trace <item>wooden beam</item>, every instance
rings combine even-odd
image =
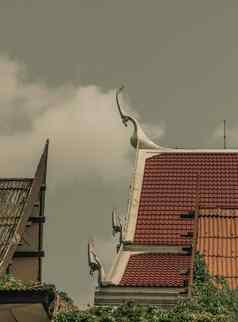
[[[17,256],[17,258],[22,257],[44,257],[45,255],[44,251],[16,251],[14,254],[15,259]]]

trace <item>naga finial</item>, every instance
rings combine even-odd
[[[112,212],[112,230],[113,238],[117,232],[118,234],[119,232],[119,245],[117,245],[117,250],[119,249],[122,243],[122,239],[123,229],[121,221],[116,208],[114,208]]]
[[[136,118],[130,116],[125,114],[125,113],[120,105],[119,98],[119,94],[123,91],[124,87],[125,86],[121,86],[117,91],[116,93],[116,97],[117,107],[121,118],[124,125],[127,126],[127,122],[131,122],[134,128],[134,130],[133,134],[130,139],[131,143],[134,148],[145,149],[158,149],[161,147],[160,146],[156,144],[151,140],[150,140],[144,132]]]
[[[96,254],[95,250],[94,241],[92,240],[91,239],[88,243],[88,263],[90,270],[90,275],[93,276],[94,272],[98,271],[98,282],[99,286],[101,286],[105,278],[105,274],[102,263]]]

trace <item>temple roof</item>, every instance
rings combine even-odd
[[[167,254],[145,253],[139,254],[131,255],[128,262],[124,273],[119,283],[120,286],[134,286],[138,287],[143,286],[147,287],[151,286],[164,287],[184,287],[185,283],[184,272],[188,272],[191,267],[191,259],[189,255],[175,254]]]
[[[116,303],[121,303],[128,298],[133,299],[138,303],[172,304],[180,293],[191,295],[191,289],[193,278],[193,269],[195,254],[198,251],[204,255],[208,269],[213,275],[225,277],[231,287],[238,287],[238,149],[174,149],[166,148],[152,142],[144,133],[137,120],[124,112],[119,103],[119,95],[122,89],[117,90],[116,99],[119,114],[125,127],[129,121],[135,128],[130,142],[136,149],[136,159],[135,172],[131,181],[126,228],[120,230],[120,248],[115,258],[111,269],[95,294],[95,304]],[[140,291],[134,291],[135,287]]]
[[[140,296],[136,293],[129,294],[139,303],[163,303],[156,292],[152,297],[149,287],[157,288],[157,293],[164,289],[164,298],[170,297],[170,302],[176,297],[175,292],[190,294],[190,289],[192,278],[194,253],[198,251],[204,255],[209,271],[216,276],[224,276],[232,288],[238,286],[238,174],[238,150],[204,150],[160,149],[154,150],[138,149],[135,173],[132,179],[129,201],[127,224],[120,249],[114,260],[111,270],[106,276],[101,293],[97,290],[95,303],[121,303],[135,287],[140,289]],[[173,294],[167,290],[171,288],[176,289]],[[106,297],[103,295],[106,287],[107,293]],[[110,287],[118,288],[118,292]]]
[[[127,238],[132,244],[158,246],[189,246],[195,237],[194,214],[196,207],[199,213],[198,236],[198,246],[197,250],[204,254],[209,271],[217,276],[224,276],[232,287],[236,287],[238,283],[238,201],[238,150],[225,151],[199,150],[160,151],[154,152],[144,150],[139,152],[135,182],[135,190],[133,188],[131,204],[129,208],[129,218]]]
[[[46,144],[36,171],[33,178],[1,178],[0,181],[0,277],[4,274],[10,262],[23,235],[27,223],[39,198],[40,191],[45,184],[47,167],[48,143],[49,145],[48,139]]]
[[[16,229],[17,226],[22,217],[24,208],[30,192],[32,185],[33,179],[0,179],[0,259],[4,254],[5,250],[11,239],[14,238]]]
[[[191,222],[180,217],[194,209],[196,204],[197,196],[199,199],[199,208],[205,208],[238,209],[238,153],[233,153],[191,152],[192,153],[161,152],[161,153],[145,159],[144,164],[143,175],[138,178],[141,182],[141,189],[138,208],[136,225],[133,238],[134,243],[153,244],[176,245],[183,245],[190,242],[186,236],[192,229]]]
[[[227,281],[230,287],[234,288],[238,287],[238,209],[202,209],[199,211],[198,226],[198,235],[197,250],[203,254],[209,271],[215,276],[223,276]]]

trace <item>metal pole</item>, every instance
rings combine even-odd
[[[224,149],[226,149],[226,120],[224,120]]]

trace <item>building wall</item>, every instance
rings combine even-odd
[[[8,272],[14,275],[18,279],[26,281],[31,280],[29,281],[41,282],[42,276],[41,268],[42,264],[43,248],[43,227],[44,223],[35,221],[44,215],[44,192],[40,192],[39,200],[36,204],[30,219],[25,229],[23,237],[18,245],[17,250],[8,269]],[[33,219],[36,218],[36,220]]]
[[[24,257],[20,257],[18,258],[14,258],[12,264],[9,269],[9,273],[13,274],[16,278],[25,281],[38,281],[39,265],[39,259],[36,257],[30,257],[28,258]]]
[[[7,305],[0,305],[0,321],[3,322],[48,322],[50,321],[42,305],[43,304],[11,304]]]
[[[31,252],[38,251],[39,247],[39,224],[37,223],[32,223],[30,221],[26,228],[22,239],[20,244],[17,249],[17,252]]]

